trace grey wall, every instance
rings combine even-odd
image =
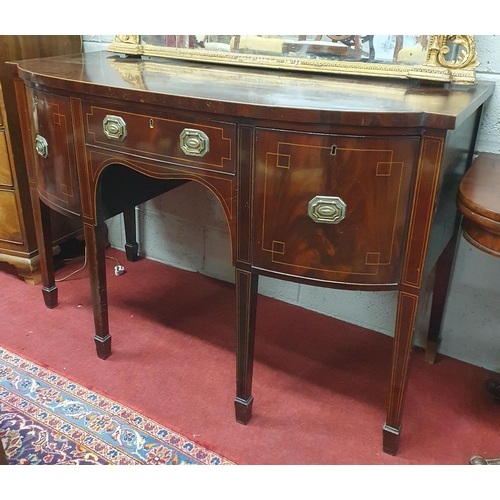
[[[231,264],[229,233],[222,207],[209,191],[195,183],[190,183],[172,192],[139,206],[136,213],[139,233],[140,254],[150,259],[224,280],[233,282],[233,268]],[[500,372],[500,260],[485,254],[472,247],[462,238],[459,245],[443,326],[443,339],[440,349],[441,353],[466,362]],[[260,277],[259,293],[362,326],[387,335],[392,335],[395,320],[396,292],[359,292],[331,290]],[[500,153],[500,91],[498,87],[486,107],[476,149],[480,152]],[[500,35],[477,35],[476,42],[479,62],[478,79],[492,80],[500,87]],[[113,35],[83,35],[85,51],[102,50],[112,41]],[[122,249],[124,244],[122,221],[120,216],[108,221],[110,240],[113,246]],[[416,332],[416,343],[424,346],[425,332]]]

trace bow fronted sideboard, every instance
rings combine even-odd
[[[105,219],[120,213],[129,214],[136,205],[187,182],[199,182],[213,193],[223,206],[230,231],[236,286],[237,373],[235,407],[237,421],[246,424],[251,418],[254,339],[259,274],[318,286],[357,290],[398,290],[398,299],[391,373],[387,416],[383,431],[383,451],[396,454],[415,322],[429,320],[428,360],[434,360],[459,223],[455,200],[459,183],[472,159],[482,108],[493,91],[493,83],[481,82],[475,86],[435,85],[406,81],[376,80],[224,66],[165,59],[158,61],[93,52],[80,55],[23,61],[13,66],[38,237],[42,260],[43,293],[48,307],[57,306],[57,292],[51,260],[50,209],[83,221],[95,323],[94,337],[100,359],[111,355],[111,337],[108,323],[105,272]],[[128,216],[127,242],[134,248],[133,223]],[[429,295],[433,295],[432,307],[425,311]]]

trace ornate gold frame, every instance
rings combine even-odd
[[[417,65],[338,61],[277,56],[264,54],[246,54],[183,48],[168,47],[144,44],[140,43],[140,35],[116,35],[114,40],[108,48],[108,51],[130,55],[170,58],[212,63],[325,73],[405,79],[415,79],[446,83],[453,83],[471,85],[476,83],[476,68],[479,64],[473,35],[430,35],[425,62]],[[456,59],[449,58],[453,47],[458,47]]]

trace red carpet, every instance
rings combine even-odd
[[[129,264],[123,252],[111,250],[107,254],[117,257],[126,269],[126,274],[116,277],[113,272],[114,261],[108,259],[108,297],[113,356],[104,361],[97,358],[94,347],[92,310],[86,269],[59,284],[59,306],[51,311],[44,306],[40,286],[25,285],[8,265],[0,264],[1,314],[0,345],[133,408],[168,427],[194,439],[238,464],[467,464],[471,455],[500,456],[500,406],[483,390],[483,384],[493,373],[441,355],[434,366],[424,363],[422,350],[417,349],[413,356],[398,456],[394,457],[382,453],[382,426],[385,421],[392,338],[266,297],[260,297],[258,306],[253,418],[246,427],[235,423],[233,401],[235,393],[234,285],[143,259]],[[77,263],[59,269],[56,277],[62,277],[82,265]]]

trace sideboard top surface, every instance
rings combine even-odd
[[[165,105],[186,109],[242,117],[342,125],[391,127],[426,127],[442,129],[454,129],[492,95],[495,83],[483,81],[474,86],[421,84],[414,81],[393,81],[371,78],[358,78],[208,64],[174,60],[147,60],[114,55],[104,51],[80,54],[34,59],[17,62],[20,76],[32,85],[62,89],[69,92],[155,105]]]

